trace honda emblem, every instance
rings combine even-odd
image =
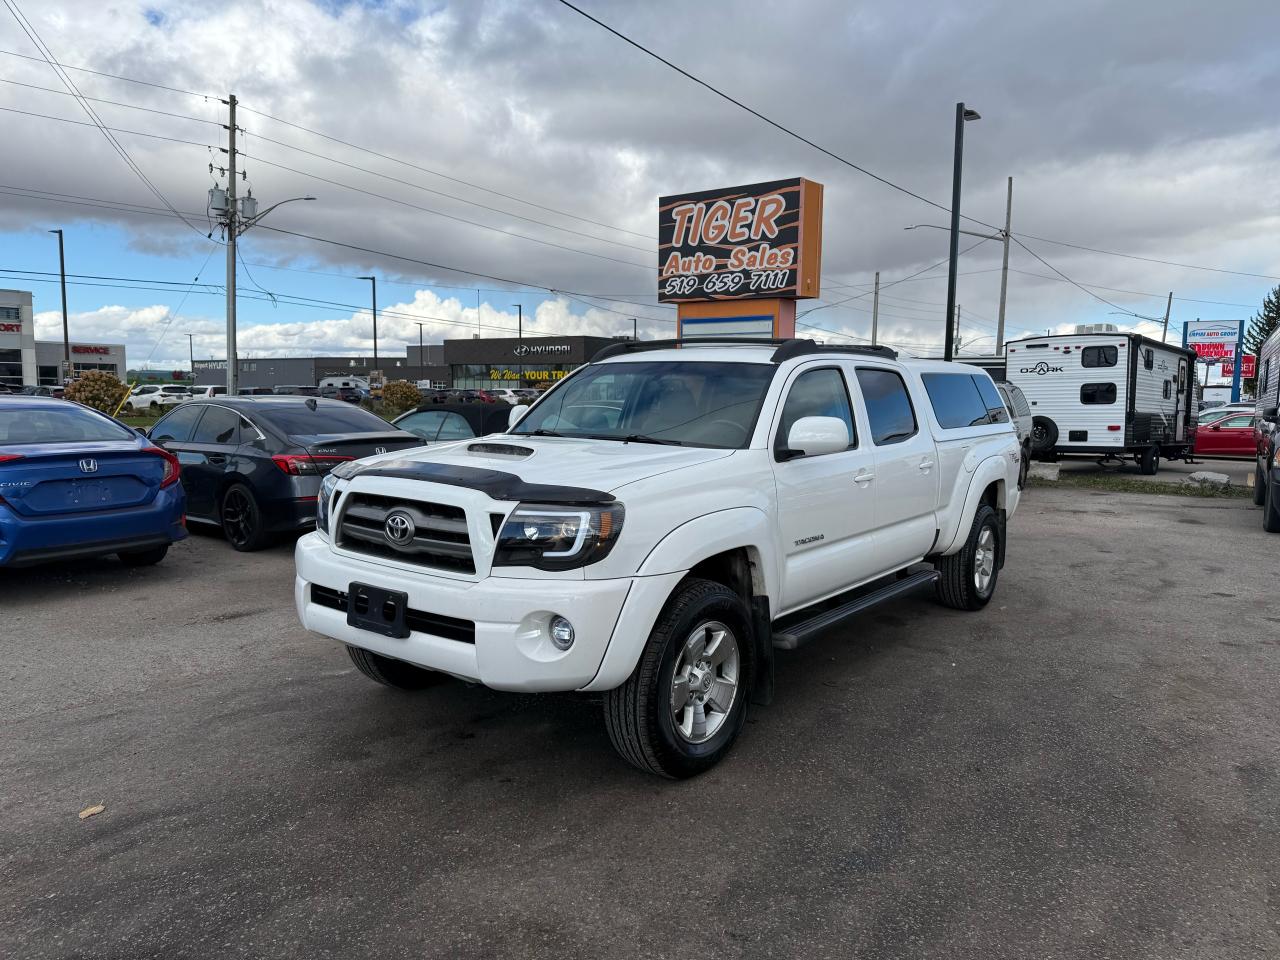
[[[87,458],[79,460],[79,468],[83,473],[88,474],[97,472],[98,468],[98,462],[92,458]]]
[[[382,446],[375,446],[375,454],[385,454],[388,450]]]

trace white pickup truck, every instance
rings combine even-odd
[[[603,693],[607,730],[621,756],[643,770],[675,778],[698,774],[722,758],[742,729],[749,703],[772,700],[774,648],[792,649],[848,616],[929,585],[945,606],[977,611],[991,599],[1004,558],[1005,524],[1017,505],[1021,451],[1007,411],[987,373],[961,364],[900,359],[889,349],[822,346],[808,340],[619,344],[607,348],[529,407],[513,408],[507,434],[391,453],[341,465],[323,481],[316,530],[297,542],[295,600],[304,627],[344,643],[360,672],[391,687],[420,688],[441,672],[508,691],[582,691]]]

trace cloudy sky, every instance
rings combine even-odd
[[[627,333],[635,316],[644,335],[671,333],[674,311],[656,304],[656,198],[662,194],[800,175],[827,185],[822,296],[804,321],[849,338],[870,332],[870,278],[878,270],[886,284],[946,258],[946,232],[904,226],[945,223],[946,213],[892,189],[763,124],[552,0],[446,0],[415,2],[15,0],[59,62],[169,88],[68,71],[140,171],[190,223],[174,218],[94,126],[8,10],[0,9],[0,96],[6,136],[0,178],[0,285],[34,291],[40,336],[60,336],[55,226],[66,229],[72,338],[128,343],[130,365],[183,366],[191,332],[197,357],[222,357],[224,247],[207,239],[206,192],[223,175],[227,93],[239,97],[243,182],[264,205],[310,193],[316,201],[285,205],[241,240],[241,356],[370,352],[367,273],[379,275],[380,349],[396,353],[424,327],[426,339],[514,333],[517,302],[533,332]],[[577,1],[585,10],[728,93],[836,153],[935,202],[949,204],[954,103],[962,98],[983,115],[967,127],[963,213],[992,225],[1003,222],[1006,176],[1014,177],[1013,233],[1008,314],[1010,336],[1102,319],[1159,332],[1131,315],[1159,316],[1172,289],[1173,321],[1249,317],[1280,275],[1280,5],[1263,0],[1036,3],[867,3],[844,0]],[[945,269],[938,268],[884,290],[881,336],[918,353],[941,343]],[[986,241],[961,258],[962,337],[974,353],[991,349],[998,300],[1000,244]]]

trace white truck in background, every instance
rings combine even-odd
[[[1003,402],[987,373],[956,363],[901,360],[889,349],[821,346],[809,340],[729,341],[612,344],[528,407],[513,407],[508,433],[377,456],[341,466],[324,479],[315,531],[297,542],[295,602],[304,626],[344,644],[359,670],[380,683],[403,688],[423,686],[440,672],[509,691],[584,691],[604,694],[606,727],[619,754],[641,769],[673,778],[695,775],[723,758],[742,729],[750,703],[771,701],[775,649],[793,649],[855,613],[930,586],[944,606],[979,611],[992,597],[1005,557],[1005,528],[1019,500],[1020,448]]]

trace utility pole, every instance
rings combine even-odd
[[[878,313],[880,290],[880,271],[875,272],[871,334],[871,346],[877,345],[878,325]]]
[[[372,287],[372,311],[373,333],[373,370],[378,371],[378,349],[377,316],[376,277],[372,276],[364,276],[357,279],[370,280]]]
[[[1008,272],[1010,245],[1012,190],[1012,177],[1009,175],[1007,183],[1006,219],[1003,234],[1003,256],[995,351],[995,356],[1000,356],[1003,352],[1007,293]]]
[[[961,305],[957,303],[955,307],[954,326],[954,349],[958,352],[961,346],[960,321],[961,313]],[[951,355],[945,358],[951,360]]]
[[[978,111],[967,109],[962,101],[956,104],[953,170],[953,185],[951,209],[948,280],[946,316],[947,322],[944,349],[944,359],[949,361],[953,358],[954,348],[951,319],[955,306],[958,259],[958,244],[960,228],[960,207],[962,172],[964,125],[967,121],[981,119]]]
[[[1168,295],[1166,310],[1164,317],[1162,335],[1162,344],[1166,341],[1171,308],[1172,292],[1171,290]]]
[[[228,98],[229,114],[228,137],[228,181],[226,215],[226,250],[227,254],[226,277],[226,314],[227,396],[235,396],[238,392],[238,360],[236,340],[236,252],[237,230],[236,174],[236,115],[237,97],[232,93]]]
[[[195,385],[194,366],[193,341],[193,334],[189,333],[185,334],[189,341],[189,374],[193,386]]]
[[[633,341],[638,341],[638,322],[637,318],[632,318],[633,326]]]
[[[63,380],[70,378],[72,370],[70,352],[69,331],[64,250],[63,229],[55,229],[48,232],[57,234],[58,238],[61,293],[61,300],[64,340],[64,361]]]
[[[518,386],[523,388],[523,345],[522,322],[522,304],[516,304],[518,313],[518,349],[520,356],[520,362],[518,366]]]
[[[419,327],[419,368],[426,368],[423,343],[423,332],[424,322],[415,322]]]

